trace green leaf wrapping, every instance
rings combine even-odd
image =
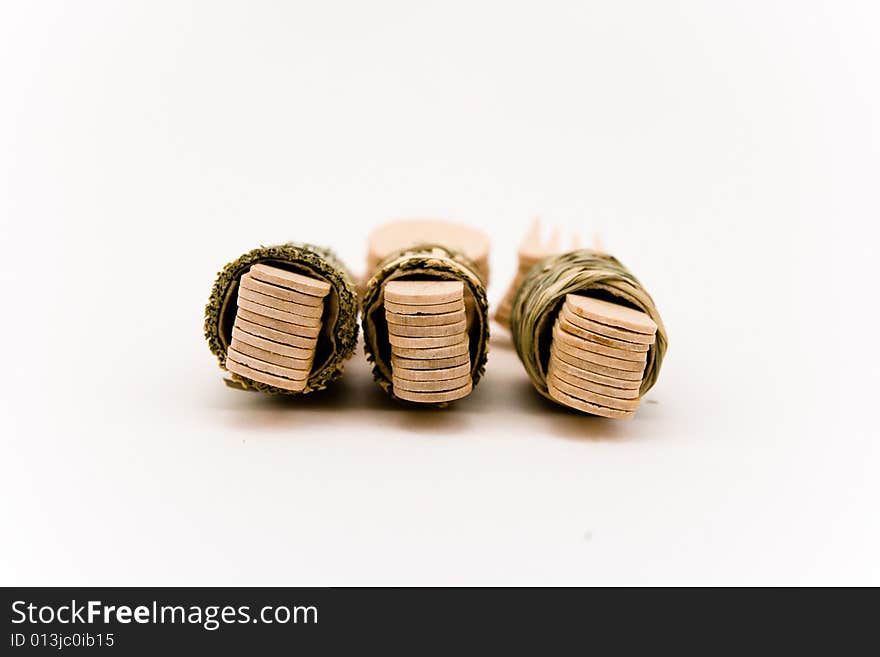
[[[304,390],[300,392],[286,390],[251,380],[233,373],[228,374],[243,387],[274,394],[298,395],[323,389],[342,374],[345,362],[352,356],[357,342],[358,326],[357,320],[358,304],[356,289],[351,274],[331,250],[308,244],[287,243],[280,245],[253,249],[225,266],[218,275],[205,310],[204,334],[211,350],[218,358],[221,369],[225,371],[225,360],[237,307],[235,301],[239,280],[255,263],[264,263],[324,280],[330,283],[331,289],[324,301],[324,312],[313,367]]]
[[[365,344],[365,352],[369,361],[373,363],[373,376],[377,383],[388,394],[394,398],[391,368],[391,350],[384,307],[384,285],[393,279],[427,277],[463,281],[465,291],[465,308],[468,324],[472,384],[476,386],[484,372],[487,359],[489,338],[489,326],[488,305],[485,284],[477,267],[462,254],[438,245],[427,244],[414,247],[392,254],[379,264],[376,272],[368,283],[363,300],[362,320]]]
[[[648,314],[658,326],[655,343],[649,348],[646,367],[640,389],[640,396],[645,394],[656,382],[668,344],[667,334],[659,313],[650,295],[628,269],[612,256],[585,249],[548,257],[538,263],[530,270],[516,294],[513,304],[510,321],[512,338],[518,355],[535,388],[544,396],[552,400],[548,392],[546,379],[553,325],[567,293],[584,293],[635,308]]]

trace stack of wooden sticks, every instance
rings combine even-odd
[[[229,371],[251,380],[292,391],[301,391],[305,388],[313,363],[318,337],[321,331],[324,299],[330,290],[330,284],[325,281],[263,264],[255,264],[240,279],[237,312],[233,326],[231,343],[227,351],[226,367]]]
[[[449,402],[467,396],[472,391],[470,352],[462,282],[457,280],[392,280],[384,286],[384,305],[391,349],[391,357],[393,392],[396,397],[414,402],[431,403]]]
[[[574,294],[568,294],[554,324],[547,377],[547,384],[549,395],[562,404],[600,416],[618,418],[631,418],[639,406],[641,386],[649,348],[654,343],[657,325],[646,313],[616,303]]]

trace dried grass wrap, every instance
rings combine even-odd
[[[515,297],[511,314],[511,333],[517,353],[536,389],[548,399],[552,399],[548,392],[546,378],[553,325],[567,293],[582,293],[645,311],[658,325],[655,343],[649,349],[646,368],[640,388],[640,396],[645,394],[656,382],[667,347],[667,333],[652,299],[638,280],[616,259],[609,255],[585,249],[549,257],[541,261],[530,270]]]
[[[240,277],[255,263],[263,263],[330,282],[331,289],[324,301],[321,332],[318,337],[313,367],[303,392],[294,392],[251,380],[229,372],[233,380],[243,387],[270,393],[291,395],[307,393],[323,389],[342,374],[345,362],[353,354],[357,339],[358,327],[357,318],[358,306],[356,290],[350,272],[330,249],[306,244],[288,243],[276,246],[255,248],[225,266],[218,276],[205,310],[204,333],[211,350],[218,358],[221,369],[225,370],[226,351],[231,340],[231,333],[237,310],[236,299]]]
[[[464,281],[465,309],[468,327],[472,382],[475,387],[484,373],[487,358],[489,338],[489,323],[488,306],[485,285],[477,267],[463,255],[441,246],[433,245],[420,245],[391,255],[379,264],[376,272],[368,283],[363,300],[362,319],[366,354],[369,361],[373,363],[373,377],[386,393],[394,397],[391,366],[391,351],[384,306],[384,287],[387,282],[397,279],[416,279],[428,277],[432,278]]]

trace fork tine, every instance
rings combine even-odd
[[[553,228],[548,241],[546,244],[546,249],[548,253],[551,253],[557,251],[559,247],[560,237],[560,231],[558,226]]]
[[[531,244],[538,244],[540,239],[541,226],[539,217],[534,217],[523,239],[522,244],[524,246]]]

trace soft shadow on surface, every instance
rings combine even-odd
[[[497,349],[510,350],[515,352],[515,348],[512,339],[508,330],[499,326],[497,322],[492,324],[491,331],[490,349]]]
[[[471,395],[444,408],[422,407],[392,399],[374,382],[370,366],[360,349],[346,366],[344,376],[325,390],[298,396],[272,395],[224,387],[218,380],[216,389],[206,399],[218,421],[243,429],[264,432],[282,432],[294,437],[301,431],[343,427],[350,429],[354,440],[364,426],[380,426],[392,433],[399,431],[415,436],[463,437],[481,430],[527,432],[539,440],[551,437],[580,442],[637,440],[644,434],[633,425],[639,420],[616,420],[587,415],[547,400],[535,390],[512,348],[498,347],[510,338],[493,338],[486,373]]]
[[[432,435],[462,435],[472,423],[472,418],[459,411],[459,405],[470,403],[469,398],[444,408],[424,407],[399,401],[388,396],[373,380],[371,365],[365,361],[362,350],[358,350],[346,366],[343,376],[324,390],[302,395],[272,395],[225,386],[220,381],[208,399],[208,403],[220,421],[244,429],[259,431],[296,433],[304,429],[349,428],[356,439],[358,430],[370,424],[403,431],[409,434]]]
[[[641,433],[634,424],[638,419],[638,413],[635,420],[618,420],[589,415],[556,403],[544,397],[535,389],[511,346],[510,350],[496,349],[496,340],[493,336],[490,363],[484,380],[468,401],[475,403],[474,410],[495,417],[515,430],[526,425],[533,428],[539,439],[547,435],[553,437],[584,442],[595,441],[611,441],[622,442],[640,439]]]
[[[389,399],[385,401],[394,408],[387,409],[383,417],[384,422],[412,434],[429,434],[433,436],[442,435],[446,436],[453,435],[463,436],[465,432],[471,424],[467,415],[459,411],[455,406],[423,408],[411,405],[405,405],[398,401]]]
[[[541,396],[536,392],[547,419],[548,430],[556,437],[572,441],[625,442],[639,439],[633,425],[634,419],[625,420],[606,418],[583,413],[558,404]]]
[[[477,409],[481,412],[495,417],[506,423],[521,427],[528,424],[537,438],[551,437],[584,442],[597,441],[627,441],[637,439],[631,420],[617,420],[588,415],[558,404],[540,395],[523,372],[521,377],[502,380],[494,372],[490,381],[486,381],[483,398],[472,400],[481,402]]]

